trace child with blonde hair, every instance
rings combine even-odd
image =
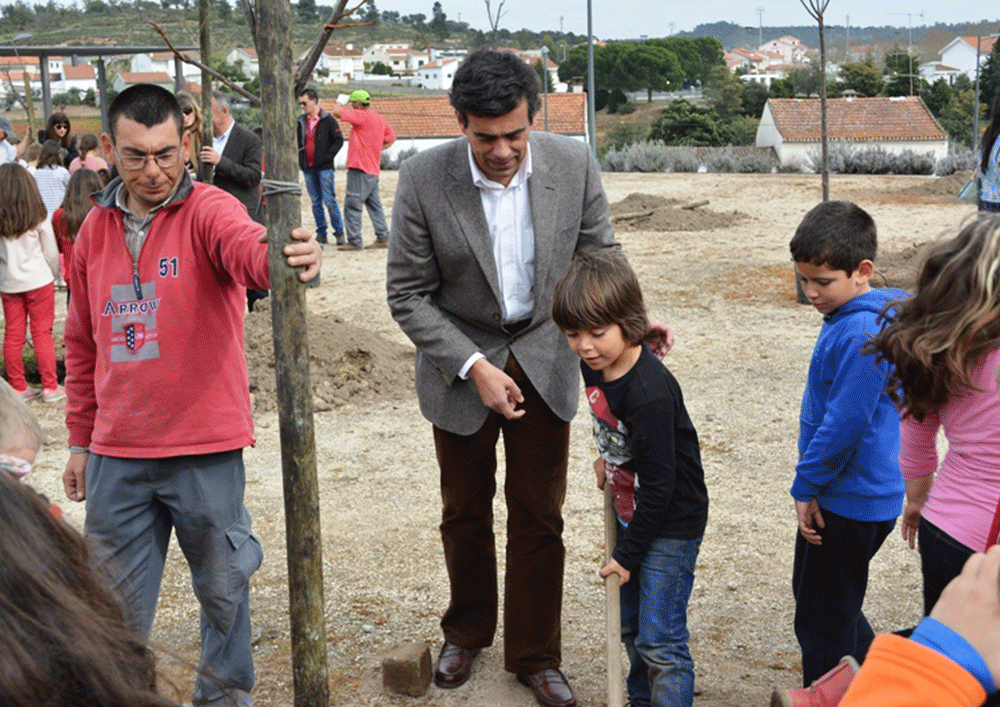
[[[25,400],[42,397],[45,402],[55,402],[66,397],[58,383],[54,343],[52,333],[55,312],[54,299],[54,283],[59,271],[58,249],[46,209],[34,180],[25,168],[16,163],[0,164],[0,193],[5,195],[0,202],[0,290],[5,320],[3,358],[8,380],[12,388]],[[42,384],[41,390],[29,386],[25,377],[23,354],[29,322],[36,360]]]

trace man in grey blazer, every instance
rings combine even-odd
[[[498,436],[503,433],[506,462],[505,494],[508,512],[504,615],[505,666],[547,707],[570,707],[577,702],[561,670],[560,623],[564,555],[561,508],[565,494],[570,420],[577,410],[580,376],[576,359],[549,315],[554,287],[577,250],[616,246],[597,166],[585,143],[530,130],[539,104],[537,73],[511,53],[486,50],[471,54],[456,71],[450,99],[465,137],[421,153],[402,164],[393,209],[387,268],[388,302],[393,316],[416,347],[416,385],[421,412],[432,423],[444,504],[441,529],[452,597],[441,622],[445,641],[436,664],[435,681],[439,687],[456,687],[468,680],[476,653],[493,643],[498,617],[497,576],[492,513]]]

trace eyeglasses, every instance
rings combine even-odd
[[[193,108],[191,107],[183,107],[182,112],[186,115],[193,113]]]
[[[309,103],[305,101],[299,101],[298,105],[304,107],[308,105],[309,105]]]
[[[52,126],[56,129],[67,129],[69,128],[69,124],[67,123],[57,123]]]
[[[126,170],[133,171],[143,170],[150,159],[154,160],[158,167],[164,171],[173,167],[177,164],[181,151],[177,148],[169,148],[163,151],[152,154],[133,154],[121,155],[115,146],[114,151],[117,158],[119,167]]]

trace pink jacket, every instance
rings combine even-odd
[[[114,206],[114,194],[121,181],[116,179],[94,199],[96,205],[82,227],[72,252],[70,305],[66,326],[66,360],[67,422],[70,446],[84,446],[100,454],[130,458],[153,458],[221,452],[241,448],[254,443],[244,348],[245,287],[269,287],[267,245],[256,242],[264,228],[253,222],[237,199],[215,187],[190,181],[186,176],[177,194],[185,195],[160,208],[154,217],[136,264],[125,244],[121,210]]]
[[[1000,404],[993,372],[1000,360],[1000,347],[983,357],[973,369],[973,382],[983,391],[950,398],[944,406],[926,415],[921,424],[909,417],[901,422],[900,466],[905,480],[938,472],[921,516],[973,551],[983,552],[1000,495],[1000,468],[996,465],[1000,455]],[[942,425],[948,442],[948,450],[939,469],[936,443],[938,430]]]

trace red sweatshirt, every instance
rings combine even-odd
[[[267,244],[256,243],[264,228],[252,221],[238,200],[217,188],[185,179],[176,197],[154,215],[136,264],[125,244],[122,213],[113,203],[119,179],[96,196],[94,209],[80,231],[72,252],[71,301],[65,331],[68,444],[85,447],[96,453],[129,458],[153,458],[222,452],[244,447],[254,443],[244,349],[245,287],[268,288]]]

